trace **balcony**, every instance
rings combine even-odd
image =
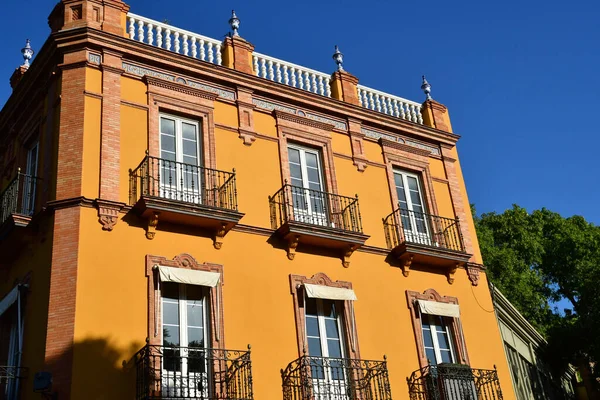
[[[204,229],[213,234],[215,248],[220,249],[225,234],[234,227],[245,214],[238,212],[235,172],[228,172],[167,160],[147,155],[137,168],[130,171],[130,203],[141,217],[148,220],[147,238],[153,239],[158,220],[174,224],[187,225]]]
[[[400,260],[404,275],[408,276],[412,263],[430,267],[440,268],[447,271],[448,279],[452,284],[454,271],[461,265],[468,261],[471,255],[466,253],[460,227],[459,220],[398,208],[383,220],[387,244],[391,252],[391,256]]]
[[[250,352],[215,349],[184,347],[172,347],[147,345],[134,356],[136,371],[136,400],[179,398],[213,400],[221,399],[240,400],[253,400]]]
[[[325,192],[290,185],[286,183],[282,188],[269,198],[272,228],[276,230],[276,234],[287,242],[289,260],[294,260],[296,248],[299,244],[324,248],[340,253],[345,267],[349,267],[349,258],[354,251],[363,245],[369,236],[362,233],[362,226],[358,198],[347,197]]]
[[[29,175],[23,174],[19,171],[17,175],[0,195],[0,239],[5,238],[13,227],[24,227],[28,226],[35,211],[35,197],[37,185],[39,178]]]
[[[466,365],[454,364],[440,364],[436,366],[431,365],[413,372],[410,378],[407,378],[409,389],[410,400],[502,400],[503,398],[496,369],[492,370],[473,369]]]
[[[286,369],[281,371],[283,385],[283,400],[392,400],[386,361],[375,361],[339,358],[332,358],[303,356],[289,364]]]
[[[26,377],[27,369],[23,367],[7,366],[0,366],[0,399],[12,400],[18,398],[19,387],[20,381]]]

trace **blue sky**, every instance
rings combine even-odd
[[[227,21],[233,7],[241,19],[241,35],[255,45],[257,51],[325,72],[332,72],[335,66],[331,58],[336,43],[345,55],[345,68],[357,76],[364,85],[420,102],[425,98],[420,89],[420,77],[424,72],[432,86],[432,97],[448,106],[455,132],[461,135],[459,149],[470,198],[480,212],[501,211],[516,203],[531,210],[545,206],[566,216],[578,214],[600,225],[600,210],[597,206],[600,196],[598,152],[600,148],[600,134],[596,119],[600,102],[600,51],[598,43],[600,3],[584,0],[570,5],[554,0],[484,2],[478,1],[334,1],[274,2],[172,0],[168,3],[156,0],[130,0],[131,12],[159,20],[169,20],[171,24],[215,38],[222,38],[228,31]],[[34,49],[39,49],[49,34],[46,20],[54,1],[30,0],[25,8],[23,2],[6,2],[0,15],[1,52],[0,75],[6,80],[0,87],[0,104],[4,104],[10,93],[8,80],[14,68],[21,64],[20,50],[26,38],[31,38]]]

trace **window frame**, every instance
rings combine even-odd
[[[407,304],[410,312],[420,368],[424,368],[429,364],[427,358],[425,350],[423,334],[423,315],[430,315],[428,314],[421,314],[417,302],[419,300],[433,301],[442,303],[458,305],[458,298],[449,296],[441,296],[435,289],[429,288],[422,293],[415,291],[406,290]],[[462,364],[469,365],[469,359],[468,355],[460,317],[452,318],[448,317],[444,317],[448,323],[446,325],[452,336],[448,338],[454,341],[450,344],[454,351],[454,362]]]
[[[148,341],[150,345],[163,346],[162,327],[162,295],[160,288],[158,273],[155,267],[162,266],[220,273],[221,277],[216,287],[205,287],[206,293],[205,297],[209,312],[205,316],[205,321],[208,339],[204,348],[225,349],[223,298],[223,265],[208,263],[200,263],[193,257],[185,252],[170,260],[162,256],[146,255],[146,270],[148,297]]]
[[[162,110],[159,114],[159,153],[162,157],[162,136],[163,134],[161,126],[162,118],[175,121],[175,158],[177,163],[184,163],[183,158],[183,141],[188,139],[183,139],[182,124],[185,123],[196,126],[196,146],[197,162],[196,166],[202,167],[204,162],[202,155],[202,147],[203,149],[201,124],[198,120],[187,118],[177,115],[167,113]]]
[[[448,340],[451,363],[456,363],[456,356],[454,348],[455,346],[455,340],[451,330],[450,329],[450,323],[448,322],[446,317],[439,316],[431,314],[421,314],[422,322],[421,330],[424,337],[425,326],[427,326],[431,333],[433,348],[435,355],[435,364],[443,363],[441,352],[442,350],[439,343],[437,327],[434,322],[434,318],[439,318],[443,325],[442,325],[448,338]],[[423,340],[425,355],[427,352],[425,344],[425,339],[423,336]],[[425,324],[425,315],[427,315],[428,322]]]
[[[352,283],[344,281],[332,281],[325,273],[317,273],[310,278],[298,275],[290,275],[290,289],[293,299],[297,338],[298,353],[298,357],[308,354],[308,345],[306,327],[305,293],[303,284],[313,284],[339,288],[352,289]],[[352,359],[360,359],[360,351],[354,310],[354,306],[350,300],[336,302],[342,305],[338,318],[340,321],[340,337],[343,337],[343,341],[345,345],[345,357]]]

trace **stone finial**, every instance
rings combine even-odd
[[[426,95],[426,100],[432,100],[432,98],[430,94],[431,92],[431,86],[426,79],[425,75],[423,75],[422,78],[422,83],[421,88],[424,92]]]
[[[337,65],[337,70],[340,71],[344,71],[343,66],[343,53],[341,53],[337,45],[335,45],[335,51],[332,57],[333,58]]]
[[[25,47],[21,49],[22,57],[23,55],[24,62],[22,66],[28,69],[30,65],[30,61],[34,54],[34,50],[31,47],[29,38],[28,40],[27,38]]]
[[[232,10],[232,16],[229,20],[228,22],[231,27],[231,28],[233,31],[233,36],[239,36],[239,32],[238,31],[240,24],[240,20],[236,15],[235,10]]]

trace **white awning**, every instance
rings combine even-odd
[[[338,288],[326,286],[310,284],[304,284],[306,295],[310,298],[317,298],[333,300],[350,300],[352,301],[357,300],[355,293],[352,289]]]
[[[217,286],[220,278],[220,273],[203,271],[180,268],[176,268],[163,266],[159,266],[159,277],[162,282],[173,282],[194,285],[213,287]]]
[[[432,301],[418,300],[419,308],[421,313],[442,316],[459,318],[460,314],[459,306],[455,304],[441,303]]]
[[[4,314],[13,303],[17,300],[18,296],[18,286],[17,284],[0,302],[0,316]]]

